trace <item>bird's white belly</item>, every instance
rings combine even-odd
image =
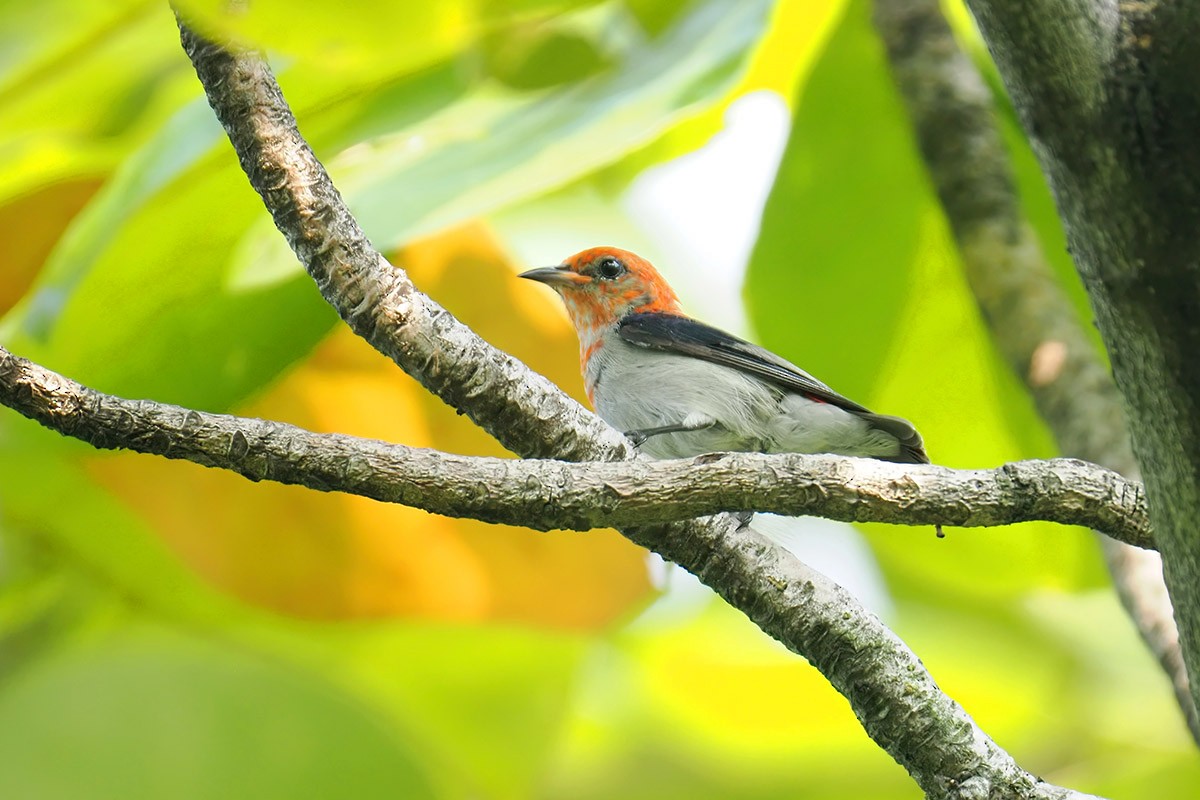
[[[788,393],[742,372],[689,357],[645,349],[612,337],[594,354],[587,368],[597,413],[612,426],[626,432],[705,421],[716,423],[702,430],[651,436],[640,449],[654,458],[675,458],[722,451],[833,453],[853,455],[893,455],[898,451],[895,438],[872,428],[863,419],[836,406]]]
[[[642,451],[655,458],[685,457],[702,453],[723,451],[766,450],[768,445],[763,436],[769,417],[778,413],[778,393],[762,382],[737,372],[690,358],[647,350],[618,341],[617,346],[628,350],[621,359],[605,358],[610,342],[592,359],[599,362],[599,381],[593,390],[597,413],[610,424],[622,431],[642,430],[693,422],[713,421],[717,424],[702,430],[653,436],[642,445]]]

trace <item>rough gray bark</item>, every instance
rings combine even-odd
[[[336,434],[319,434],[278,422],[202,412],[150,401],[131,401],[97,392],[0,349],[0,402],[54,430],[104,449],[127,449],[234,471],[248,478],[349,493],[420,508],[434,513],[547,530],[660,524],[731,511],[763,511],[790,515],[811,514],[833,519],[929,525],[940,519],[961,526],[991,526],[1036,519],[1103,528],[1146,547],[1152,545],[1140,486],[1084,461],[1063,460],[1018,462],[991,470],[956,470],[930,465],[913,466],[829,455],[718,453],[683,459],[576,463],[550,460],[471,457]]]
[[[1086,287],[1122,399],[1134,450],[1144,478],[1188,673],[1200,670],[1200,543],[1195,524],[1200,515],[1200,363],[1200,325],[1200,150],[1195,144],[1200,125],[1200,52],[1200,14],[1192,3],[1061,0],[1036,4],[1012,0],[968,0],[1053,190],[1078,270]],[[1193,703],[1200,694],[1200,686],[1191,682]]]
[[[1063,453],[1108,466],[1135,480],[1139,476],[1118,392],[1108,368],[1089,340],[1066,294],[1059,285],[1030,226],[1024,219],[1007,153],[995,119],[991,93],[974,65],[958,46],[936,0],[875,0],[876,23],[885,44],[894,76],[913,122],[919,146],[960,249],[966,276],[997,345],[1016,375],[1024,382]],[[1103,537],[1099,540],[1120,599],[1141,635],[1167,672],[1193,738],[1200,742],[1200,727],[1158,554],[1131,548]]]

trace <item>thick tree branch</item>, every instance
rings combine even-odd
[[[990,526],[1037,520],[1094,526],[1142,546],[1152,546],[1140,486],[1086,462],[1067,460],[1018,462],[991,470],[956,470],[930,465],[914,466],[828,455],[725,453],[665,461],[639,459],[629,462],[574,462],[467,457],[337,434],[319,434],[278,422],[201,412],[151,401],[132,401],[97,392],[0,348],[0,402],[54,430],[104,449],[127,449],[234,471],[248,478],[349,493],[419,508],[439,514],[546,530],[658,524],[731,511],[759,511],[793,515],[809,514],[840,520],[926,525],[941,521],[963,527]]]
[[[520,455],[602,460],[632,458],[630,443],[514,359],[491,348],[416,289],[404,273],[387,265],[367,242],[299,132],[268,67],[255,54],[232,54],[198,37],[181,22],[182,42],[251,182],[321,290],[352,328],[449,404],[466,414]],[[786,646],[810,660],[848,699],[870,736],[910,772],[930,798],[986,796],[1065,798],[1083,796],[1042,782],[1019,768],[934,682],[915,655],[885,626],[831,580],[811,570],[751,529],[741,529],[727,516],[624,530],[626,536],[688,569]]]
[[[957,44],[936,0],[876,0],[876,22],[887,49],[893,73],[913,121],[919,145],[961,251],[965,274],[1000,351],[1028,389],[1063,453],[1100,463],[1133,478],[1138,475],[1118,392],[1108,369],[1089,340],[1066,294],[1062,291],[1021,208],[1009,161],[995,117],[991,93],[973,64]],[[1191,696],[1159,556],[1102,538],[1101,542],[1116,589],[1135,626],[1168,673],[1192,735],[1200,742],[1200,725]]]
[[[1200,19],[1192,6],[1157,1],[1095,4],[1102,26],[1090,42],[1077,39],[1075,28],[1048,7],[1011,0],[968,0],[1054,192],[1078,271],[1087,289],[1112,365],[1132,443],[1145,481],[1178,630],[1179,650],[1192,675],[1200,666],[1200,547],[1196,546],[1200,495],[1195,473],[1200,462],[1200,371],[1194,356],[1200,349],[1200,239],[1200,152],[1194,144],[1200,125],[1200,83],[1195,80]],[[1060,106],[1046,82],[1071,82],[1096,101],[1080,109]],[[1038,57],[1039,50],[1011,33],[1015,30],[1037,30],[1046,47],[1077,53],[1079,57],[1052,63]],[[1170,645],[1159,653],[1165,664],[1174,662],[1177,689],[1184,676]],[[1192,706],[1200,697],[1200,686],[1191,682]],[[1192,710],[1189,721],[1198,740],[1200,729]],[[1170,621],[1163,619],[1159,628],[1172,636]],[[1100,70],[1076,68],[1081,63],[1100,64]],[[1151,574],[1146,564],[1135,564],[1137,573]]]
[[[197,35],[181,22],[181,41],[254,189],[259,193],[276,224],[328,302],[357,333],[449,405],[465,414],[520,456],[554,456],[572,460],[628,458],[633,455],[628,441],[550,383],[515,359],[488,344],[412,284],[404,271],[388,263],[368,240],[297,128],[295,120],[265,60],[253,53],[233,53]]]

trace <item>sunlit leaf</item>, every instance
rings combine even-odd
[[[931,204],[925,178],[915,153],[908,121],[892,89],[881,46],[870,24],[865,2],[851,3],[801,91],[786,152],[764,213],[761,230],[748,271],[746,289],[747,306],[763,344],[793,360],[850,397],[863,401],[874,388],[879,368],[893,346],[904,298],[912,291],[910,278],[919,218]]]
[[[534,97],[481,91],[475,99],[429,121],[425,126],[374,142],[369,150],[347,154],[332,163],[334,174],[366,230],[379,245],[392,246],[415,236],[563,185],[649,141],[680,116],[735,76],[764,21],[766,4],[758,2],[731,4],[701,3],[659,39],[624,52],[620,65],[570,90]]]
[[[7,41],[0,51],[8,62],[0,74],[0,148],[7,169],[0,171],[0,196],[35,182],[110,168],[172,113],[184,97],[197,94],[194,76],[179,54],[177,35],[168,4],[142,1],[93,4],[69,0],[54,0],[45,4],[7,4],[0,12],[0,37]]]
[[[891,797],[912,791],[908,777],[873,745],[850,715],[845,701],[815,669],[764,636],[738,612],[715,600],[694,618],[668,624],[640,623],[593,656],[566,739],[563,757],[551,774],[552,798],[652,798]]]
[[[336,71],[372,69],[382,61],[408,69],[428,64],[460,49],[472,39],[478,24],[473,3],[455,0],[426,3],[402,3],[371,0],[356,3],[352,9],[313,0],[257,0],[253,3],[231,5],[223,0],[183,0],[178,5],[185,18],[208,37],[287,54],[303,53],[305,57],[323,62]]]

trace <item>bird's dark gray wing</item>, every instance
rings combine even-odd
[[[900,454],[891,460],[913,463],[928,463],[922,439],[912,424],[901,418],[873,413],[865,407],[839,394],[822,382],[788,361],[763,348],[708,325],[683,316],[653,312],[628,314],[618,325],[618,336],[631,344],[656,350],[690,356],[735,369],[791,392],[797,393],[815,401],[827,403],[860,416],[871,425],[894,436],[900,442]]]
[[[686,355],[736,369],[792,392],[857,413],[870,413],[868,409],[839,394],[822,382],[793,364],[763,348],[701,322],[683,316],[653,312],[628,314],[618,325],[618,335],[629,343],[652,349]]]

